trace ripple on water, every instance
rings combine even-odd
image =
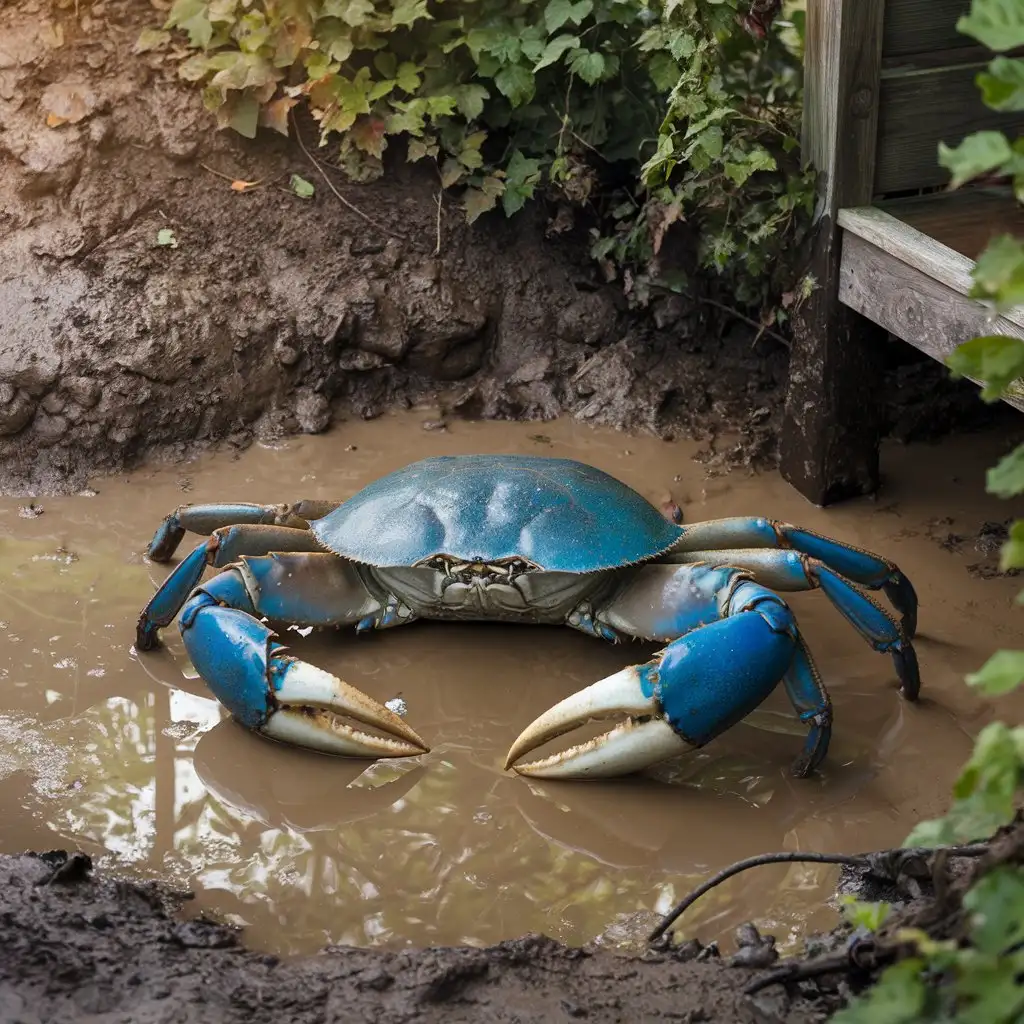
[[[158,651],[140,656],[132,646],[135,618],[168,570],[139,557],[160,517],[181,502],[180,467],[147,469],[127,478],[95,481],[89,495],[46,500],[46,514],[19,519],[16,500],[1,504],[0,558],[0,842],[7,850],[78,844],[139,875],[158,875],[197,892],[196,908],[251,927],[250,941],[283,954],[312,950],[327,944],[487,943],[532,930],[569,942],[634,947],[654,920],[709,873],[740,857],[774,849],[856,850],[899,842],[917,816],[939,811],[983,707],[960,682],[989,653],[1000,633],[1016,633],[1013,581],[969,576],[965,557],[939,547],[926,524],[955,508],[960,533],[1013,512],[985,497],[968,468],[992,462],[985,437],[889,453],[892,492],[885,507],[863,502],[824,512],[807,505],[775,476],[705,479],[689,445],[631,438],[627,457],[621,436],[562,422],[546,425],[543,453],[584,459],[619,476],[658,503],[670,492],[689,520],[754,513],[795,521],[890,555],[909,573],[922,597],[920,654],[927,702],[911,709],[896,696],[891,663],[870,651],[818,593],[791,599],[834,698],[837,731],[823,775],[797,782],[786,774],[802,736],[781,694],[704,752],[659,766],[643,778],[584,784],[539,783],[506,775],[500,763],[518,729],[559,698],[651,652],[645,645],[613,649],[567,629],[421,624],[369,637],[288,631],[287,644],[402,713],[434,746],[425,758],[370,764],[330,759],[262,741],[228,721],[190,666],[174,629]],[[345,497],[367,481],[419,455],[477,451],[541,451],[526,424],[461,424],[444,434],[425,434],[414,416],[345,425],[343,442],[333,433],[191,462],[189,500]],[[710,893],[684,919],[706,941],[724,937],[745,919],[791,943],[801,922],[823,923],[833,869],[796,864],[749,873]]]

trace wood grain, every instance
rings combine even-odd
[[[877,384],[878,363],[882,350],[879,331],[839,302],[840,233],[836,218],[839,208],[871,202],[877,132],[884,8],[884,0],[808,0],[805,57],[804,156],[819,173],[818,204],[807,269],[819,285],[795,317],[786,408],[780,446],[782,476],[813,503],[822,505],[876,489],[878,477],[878,445],[881,423]]]
[[[864,207],[839,211],[839,223],[849,236],[858,237],[964,298],[971,290],[974,261],[913,226],[878,208]],[[1016,308],[1005,313],[1003,318],[1024,330],[1024,309]],[[977,302],[971,302],[979,309],[984,310]],[[844,264],[846,246],[844,241]]]
[[[972,260],[976,260],[992,239],[1004,232],[1024,237],[1024,208],[1017,202],[1009,188],[970,186],[950,193],[934,193],[924,196],[883,201],[879,204],[882,209]]]
[[[890,71],[882,74],[880,83],[877,148],[874,176],[874,194],[879,195],[947,184],[951,175],[938,162],[939,142],[955,147],[970,133],[982,130],[1003,130],[1012,138],[1024,130],[1024,113],[1000,113],[985,107],[975,82],[976,76],[987,64],[981,63],[921,71]]]
[[[960,344],[982,334],[1003,334],[1024,339],[1024,324],[1000,317],[991,318],[986,309],[957,290],[901,260],[889,250],[849,231],[844,235],[839,292],[841,301],[936,360],[943,361]],[[1004,400],[1024,412],[1024,392],[1018,388]]]
[[[959,17],[970,10],[970,0],[889,0],[886,4],[883,39],[883,54],[885,58],[900,57],[949,49],[968,48],[977,45],[975,40],[958,32],[955,27]]]

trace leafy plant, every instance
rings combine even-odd
[[[318,124],[321,146],[331,146],[332,163],[355,181],[370,181],[384,172],[386,150],[401,138],[408,161],[434,161],[442,188],[458,190],[469,222],[500,206],[511,217],[543,191],[595,214],[592,251],[610,277],[619,276],[635,301],[646,302],[652,287],[678,290],[686,283],[676,268],[662,268],[657,259],[668,229],[686,220],[699,230],[699,264],[723,277],[740,303],[773,303],[792,284],[785,261],[813,208],[813,180],[800,167],[797,137],[801,92],[801,0],[789,0],[793,17],[772,27],[744,15],[750,0],[175,0],[164,26],[143,32],[136,49],[170,52],[178,39],[188,42],[179,73],[197,84],[219,123],[251,138],[261,125],[288,134],[293,110],[301,104]]]
[[[934,941],[922,931],[902,930],[894,937],[912,948],[914,954],[889,967],[868,994],[833,1017],[834,1024],[905,1024],[933,1021],[945,1024],[1008,1024],[1024,1019],[1024,869],[1005,864],[981,874],[962,900],[968,916],[965,941]],[[980,731],[972,754],[954,786],[952,805],[945,817],[917,824],[904,845],[912,848],[984,840],[1014,820],[1024,782],[1024,728],[996,721]],[[953,188],[991,172],[1011,179],[1018,201],[1024,201],[1024,138],[1010,142],[1001,132],[983,131],[968,136],[956,149],[940,146],[940,161],[951,173]],[[992,403],[1018,387],[1024,371],[1024,340],[1004,336],[986,336],[963,343],[947,360],[954,374],[983,382],[982,398]],[[972,295],[1002,311],[1024,300],[1024,240],[1005,235],[994,240],[976,262]],[[1024,44],[1024,0],[972,0],[971,12],[959,20],[960,30],[998,52]],[[1024,110],[1024,60],[998,56],[976,78],[986,104],[996,110]],[[1024,650],[1000,650],[965,681],[991,698],[1005,695],[1024,684]],[[987,491],[1003,498],[1024,493],[1024,444],[987,471]],[[1003,570],[1024,568],[1024,521],[1015,521],[1000,556]]]

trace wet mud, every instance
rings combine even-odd
[[[1001,432],[884,452],[891,484],[884,502],[862,501],[825,511],[810,507],[774,474],[710,476],[694,443],[636,438],[559,419],[544,428],[483,422],[424,432],[422,412],[409,412],[338,431],[93,481],[82,494],[37,500],[0,499],[0,819],[0,852],[68,848],[88,851],[101,869],[194,891],[186,911],[242,926],[251,948],[281,956],[308,954],[332,944],[389,948],[464,945],[487,947],[516,935],[539,932],[567,945],[635,953],[657,917],[706,876],[738,858],[775,849],[855,852],[899,844],[914,822],[944,809],[950,784],[992,708],[965,688],[961,677],[1019,636],[1018,581],[998,575],[996,548],[947,542],[950,532],[967,538],[1015,508],[982,494],[983,472],[1011,440]],[[912,707],[898,697],[892,662],[870,650],[821,593],[788,595],[835,702],[835,738],[822,774],[804,781],[788,776],[803,735],[782,694],[710,746],[635,778],[584,784],[527,781],[501,771],[504,754],[521,727],[564,695],[652,653],[648,644],[612,647],[570,630],[492,625],[422,623],[367,637],[332,631],[286,637],[293,650],[381,700],[402,699],[411,724],[433,745],[430,755],[366,766],[285,748],[250,735],[228,720],[196,676],[172,627],[161,650],[140,656],[132,647],[136,615],[167,571],[141,555],[158,520],[182,501],[344,498],[375,477],[422,455],[474,451],[523,451],[584,459],[620,477],[657,503],[676,502],[688,521],[754,512],[798,523],[892,557],[918,587],[923,701]],[[795,864],[749,872],[705,896],[684,918],[682,931],[731,949],[734,929],[751,919],[786,951],[797,948],[806,930],[831,927],[837,869]]]
[[[486,418],[544,421],[565,414],[587,423],[705,441],[730,432],[732,443],[711,453],[721,465],[773,465],[786,378],[787,348],[729,313],[730,296],[704,302],[709,283],[694,278],[690,296],[662,295],[643,311],[630,310],[621,281],[605,282],[590,257],[587,214],[544,200],[508,222],[498,213],[467,229],[455,199],[442,197],[439,221],[436,174],[405,162],[396,146],[384,181],[356,187],[332,172],[334,186],[377,227],[338,201],[294,143],[268,132],[252,143],[216,130],[198,95],[160,55],[135,53],[137,34],[161,19],[151,5],[119,0],[79,5],[7,0],[0,17],[0,493],[28,495],[77,489],[90,473],[121,470],[159,454],[174,458],[218,443],[240,446],[372,417],[428,399],[438,405],[433,419]],[[888,433],[906,441],[993,417],[968,383],[951,384],[944,369],[903,345],[893,345],[887,386]],[[294,172],[316,183],[315,198],[302,200],[282,186]],[[681,266],[688,269],[695,243],[682,224],[673,243]],[[244,193],[231,190],[232,179],[265,183]],[[157,244],[164,229],[172,231],[175,247]]]

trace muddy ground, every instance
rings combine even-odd
[[[541,202],[509,224],[499,214],[467,230],[450,198],[440,204],[430,175],[397,162],[382,184],[355,187],[335,179],[340,192],[375,222],[373,227],[333,196],[299,150],[281,138],[246,141],[214,131],[196,93],[155,57],[132,54],[139,30],[160,16],[150,5],[124,0],[54,6],[34,0],[7,0],[0,12],[0,490],[37,493],[79,487],[89,476],[222,441],[240,445],[422,403],[426,426],[454,416],[543,420],[567,413],[585,422],[710,439],[729,433],[725,461],[772,463],[786,375],[786,346],[697,298],[662,298],[641,315],[629,310],[619,285],[604,283],[586,257],[586,218],[564,233],[557,206]],[[465,1021],[811,1021],[824,1019],[838,997],[812,986],[750,1004],[741,995],[752,969],[654,954],[642,960],[566,948],[540,938],[519,939],[488,949],[437,949],[396,953],[350,949],[285,963],[245,949],[238,935],[216,924],[183,920],[170,895],[110,878],[53,878],[62,857],[0,857],[0,1021],[124,1021]],[[952,386],[941,367],[894,346],[889,380],[889,433],[908,440],[988,417],[969,386]],[[276,186],[298,171],[318,186],[308,202]],[[228,185],[233,178],[276,182],[240,195]],[[156,244],[162,228],[173,230],[177,248]]]
[[[568,948],[540,936],[527,936],[484,949],[440,948],[395,953],[336,947],[317,957],[285,962],[247,950],[236,932],[212,922],[182,919],[174,911],[181,900],[157,888],[92,875],[60,854],[0,858],[0,1010],[4,1024],[41,1024],[175,1021],[258,1024],[290,1024],[332,1022],[378,1024],[486,1022],[490,1024],[536,1024],[576,1020],[630,1024],[659,1020],[713,1024],[784,1020],[798,1024],[825,1019],[837,996],[812,989],[792,1000],[778,989],[753,1001],[744,998],[742,988],[761,972],[721,961],[683,962],[680,957],[653,953],[643,960]]]
[[[552,202],[536,203],[512,222],[495,213],[467,229],[452,197],[437,204],[436,176],[395,156],[384,181],[370,186],[335,185],[373,224],[338,201],[299,149],[275,133],[253,142],[215,131],[196,91],[159,56],[132,52],[140,31],[161,18],[154,6],[126,0],[53,5],[36,0],[7,0],[0,12],[0,483],[8,493],[77,487],[91,473],[126,468],[142,457],[224,440],[237,444],[297,431],[320,432],[334,422],[420,402],[440,406],[426,421],[456,416],[545,419],[566,413],[595,424],[709,438],[725,431],[738,437],[727,460],[771,463],[787,365],[786,348],[700,298],[661,297],[639,316],[629,310],[620,283],[606,284],[588,258],[586,213],[569,218]],[[943,370],[893,347],[891,430],[905,438],[946,428],[949,421],[985,413],[970,389],[950,386]],[[298,171],[318,186],[313,200],[302,200],[282,187]],[[231,190],[231,178],[268,183],[243,195]],[[684,234],[673,242],[683,262],[692,247]],[[163,228],[172,229],[177,248],[156,244]]]

